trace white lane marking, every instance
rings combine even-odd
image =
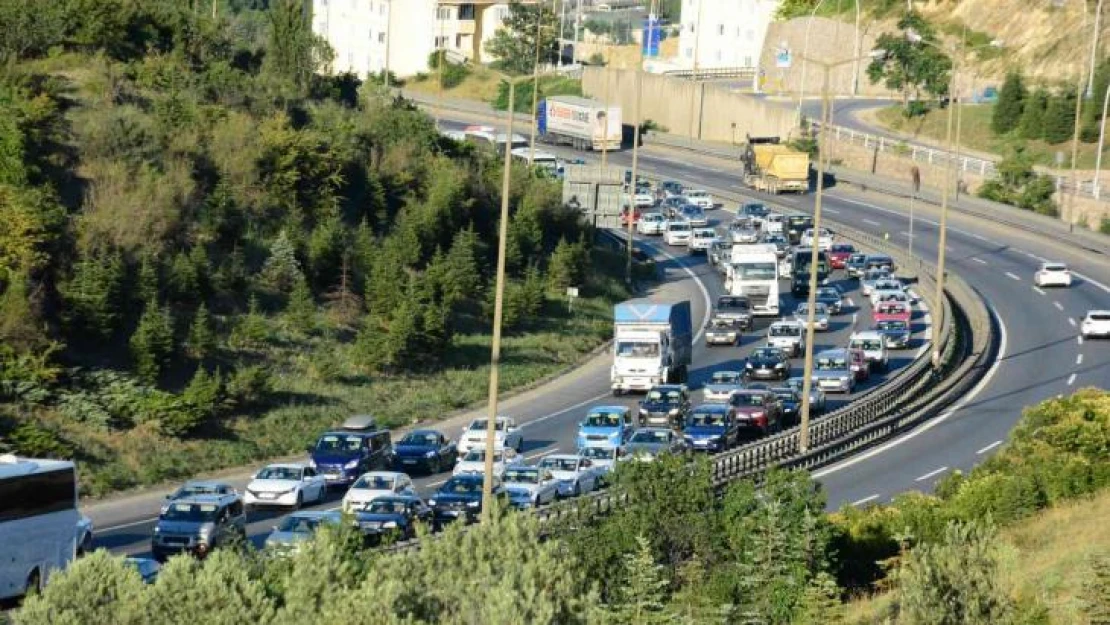
[[[1006,356],[1008,339],[1006,326],[1003,320],[989,303],[985,303],[999,324],[1000,340],[998,355],[991,367],[977,385],[955,405],[937,418],[928,421],[917,428],[898,438],[864,453],[857,455],[843,462],[812,473],[812,477],[819,478],[863,462],[875,456],[904,443],[920,435],[942,423],[948,419],[976,397],[989,385],[1004,361]]]
[[[1072,274],[1104,291],[1105,292],[1110,293],[1110,287],[1083,274],[1076,272],[1073,269]]]
[[[841,212],[840,211],[836,209],[828,208],[823,207],[822,210],[829,213],[834,214],[838,214]]]
[[[1053,304],[1059,311],[1063,311],[1064,309],[1063,305],[1059,302],[1054,300]]]
[[[997,447],[1003,443],[1004,441],[998,440],[982,448],[977,451],[977,455],[981,455],[986,453],[991,450]]]
[[[550,450],[537,453],[523,457],[527,460],[531,460],[553,454],[557,453],[559,451],[558,447]]]
[[[1077,337],[1077,341],[1080,346],[1083,345],[1083,337],[1084,336],[1080,335],[1078,336]]]
[[[852,318],[852,323],[853,327],[856,326],[857,322],[857,317],[858,313],[853,313]]]
[[[988,262],[982,259],[977,257],[973,257],[972,260],[978,263],[983,265],[987,265],[989,263]]]
[[[1077,375],[1074,373],[1072,373],[1067,380],[1067,385],[1069,386],[1073,385],[1076,379]]]
[[[1033,290],[1039,294],[1039,295],[1044,296],[1046,295],[1045,291],[1044,291],[1040,288],[1036,286],[1032,286]]]
[[[918,477],[915,481],[921,482],[940,474],[948,470],[948,466],[942,466],[942,467]]]
[[[898,234],[901,236],[908,238],[912,238],[915,236],[908,233],[910,232],[904,231],[900,231]]]
[[[98,528],[98,533],[123,529],[154,522],[158,520],[157,516],[150,518],[131,522],[117,525],[100,528]]]
[[[977,239],[983,241],[987,241],[988,239],[982,235],[981,234],[973,233],[972,236]]]
[[[879,226],[880,224],[879,222],[869,219],[864,219],[862,220],[863,222],[874,226]]]
[[[1069,316],[1068,320],[1069,324],[1074,327],[1078,326],[1074,318],[1070,318]]]
[[[1016,275],[1011,272],[1006,272],[1006,274],[1005,275],[1013,280],[1018,281],[1022,280],[1021,279],[1020,277]]]
[[[1083,354],[1078,354],[1076,360],[1076,365],[1081,365],[1083,361],[1084,357]]]
[[[875,500],[879,499],[880,496],[878,494],[874,494],[867,497],[852,502],[851,506],[859,506]]]

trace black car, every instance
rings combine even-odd
[[[428,503],[432,510],[435,524],[440,525],[457,521],[472,522],[481,517],[482,495],[484,477],[480,474],[460,474],[449,479],[429,498]],[[499,479],[494,478],[493,493],[495,497],[507,498],[507,493]]]
[[[750,300],[746,297],[742,296],[723,295],[718,297],[713,312],[713,317],[725,319],[732,319],[738,322],[742,330],[748,331],[751,330],[753,323],[753,318]]]
[[[842,310],[842,295],[836,287],[819,287],[816,292],[815,299],[817,303],[825,304],[830,314],[841,314]]]
[[[798,423],[800,415],[802,401],[799,393],[791,387],[777,387],[770,390],[777,398],[781,407],[784,426],[790,426]]]
[[[812,218],[807,216],[795,215],[791,215],[786,217],[786,234],[791,245],[799,245],[802,233],[813,226]]]
[[[457,457],[456,445],[438,430],[413,430],[394,445],[394,466],[397,471],[410,472],[415,469],[423,470],[429,473],[438,473],[453,466]]]
[[[871,254],[866,257],[865,264],[865,271],[876,269],[884,269],[892,274],[895,270],[895,265],[893,259],[889,255],[881,254]]]
[[[366,507],[355,514],[354,522],[366,538],[368,543],[374,544],[380,541],[382,537],[392,535],[401,540],[407,540],[415,537],[417,523],[433,523],[433,510],[416,496],[386,496],[376,498]]]
[[[672,196],[682,196],[684,189],[683,183],[671,180],[665,180],[660,185],[660,189],[663,191],[668,193]]]
[[[877,322],[874,329],[883,335],[885,344],[888,349],[908,349],[911,336],[910,326],[907,322],[899,320],[885,320]]]
[[[788,378],[790,374],[789,358],[784,350],[772,347],[760,347],[752,351],[749,355],[745,366],[744,375],[746,379],[778,379],[783,380]]]
[[[763,203],[744,203],[738,212],[738,216],[760,219],[766,218],[770,211]]]
[[[649,425],[660,426],[679,427],[685,420],[690,408],[689,392],[685,385],[656,385],[649,390],[644,400],[640,401],[638,415],[638,425],[643,426]]]
[[[866,271],[866,266],[867,254],[852,254],[849,258],[845,265],[846,271],[848,277],[857,279],[862,277]]]

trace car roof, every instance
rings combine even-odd
[[[353,415],[347,418],[341,425],[341,429],[348,430],[365,431],[378,429],[377,421],[375,417],[371,415]]]
[[[274,468],[302,469],[306,467],[306,463],[272,463],[264,466],[263,469]]]
[[[567,460],[570,459],[579,459],[582,457],[578,454],[549,454],[551,455],[544,456],[542,460],[557,459]]]
[[[592,407],[588,412],[613,413],[625,413],[631,410],[625,406],[607,405],[606,405]]]
[[[1065,263],[1054,261],[1043,262],[1042,267],[1047,268],[1060,268],[1065,269],[1068,267]]]
[[[1106,310],[1099,310],[1090,310],[1087,314],[1088,316],[1097,315],[1103,316],[1104,315],[1110,315],[1110,309]]]
[[[388,495],[384,496],[378,497],[373,500],[374,502],[381,501],[398,501],[408,503],[419,501],[419,497],[411,495]]]
[[[198,479],[196,480],[189,480],[184,483],[183,486],[196,486],[221,487],[234,488],[227,482],[216,480]]]
[[[337,510],[303,510],[299,511],[296,511],[290,514],[288,518],[320,519],[329,518],[341,519],[342,513]]]
[[[187,504],[191,503],[224,505],[239,498],[234,494],[199,494],[197,495],[191,495],[172,502],[175,504]]]
[[[793,327],[801,325],[799,321],[790,319],[782,319],[772,323],[771,326],[789,326]]]
[[[662,384],[652,386],[650,390],[684,390],[684,386],[677,384]]]
[[[402,472],[390,471],[371,471],[361,475],[360,478],[368,476],[373,477],[379,477],[396,478],[400,476],[405,476],[406,474]]]
[[[710,403],[700,404],[693,409],[693,412],[704,412],[721,413],[730,411],[730,407],[724,404]],[[642,428],[638,431],[645,429],[667,429],[665,428]]]
[[[879,332],[874,330],[865,330],[856,332],[851,335],[850,339],[881,339],[883,335]]]
[[[843,357],[847,357],[849,350],[846,348],[834,348],[820,351],[816,354],[816,358],[824,357],[828,358]]]
[[[418,429],[410,431],[407,435],[418,435],[427,434],[442,435],[442,432],[432,429]]]

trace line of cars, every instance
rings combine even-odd
[[[1068,288],[1073,284],[1073,278],[1070,269],[1063,263],[1047,261],[1041,264],[1040,268],[1034,273],[1033,280],[1035,286],[1039,288],[1057,287]],[[1081,336],[1085,339],[1100,338],[1110,338],[1110,310],[1096,310],[1089,310],[1079,324]]]

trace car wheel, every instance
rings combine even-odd
[[[571,496],[574,497],[580,496],[582,492],[581,488],[580,483],[576,481],[573,488]]]
[[[518,454],[522,452],[523,450],[523,439],[522,437],[517,440],[517,443],[514,449]]]
[[[29,596],[36,595],[41,592],[42,586],[41,576],[39,571],[36,567],[29,575],[26,581],[24,592],[25,596]]]
[[[432,474],[436,474],[441,473],[443,469],[442,464],[443,460],[441,456],[437,456],[434,461],[429,468],[429,472]]]
[[[304,505],[304,500],[303,491],[299,491],[297,495],[296,501],[293,507],[295,511],[298,510]]]

